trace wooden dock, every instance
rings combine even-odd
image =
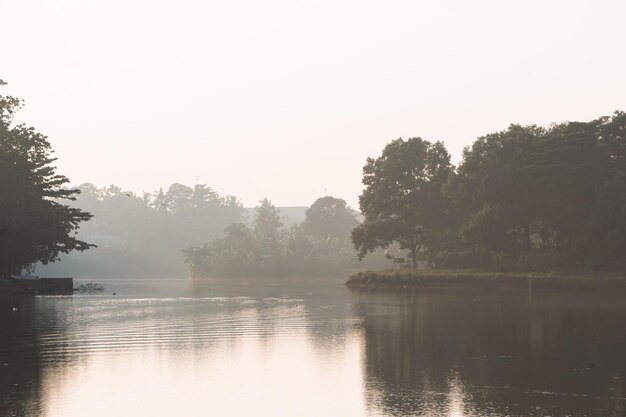
[[[69,277],[60,278],[50,277],[33,280],[5,279],[0,279],[0,292],[11,293],[36,294],[73,294],[73,278]]]

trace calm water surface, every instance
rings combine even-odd
[[[626,304],[623,296],[495,294],[451,293],[378,293],[348,290],[337,282],[302,283],[240,280],[197,283],[189,280],[102,280],[108,289],[103,294],[50,297],[0,296],[0,416],[96,417],[100,416],[508,416],[624,416],[626,391]]]

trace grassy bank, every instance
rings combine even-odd
[[[512,290],[535,291],[543,290],[626,291],[626,272],[508,272],[477,270],[470,270],[397,269],[378,271],[362,271],[351,274],[346,284],[349,288],[382,289],[435,289],[458,290]]]

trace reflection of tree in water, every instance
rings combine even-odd
[[[0,416],[34,417],[46,414],[45,403],[45,384],[46,374],[61,385],[64,376],[57,370],[76,361],[76,354],[70,350],[71,343],[68,337],[73,332],[73,324],[68,318],[66,308],[58,308],[59,304],[72,303],[72,297],[41,297],[10,295],[0,295]]]
[[[626,376],[626,335],[623,330],[626,309],[619,298],[549,296],[535,297],[530,301],[524,296],[502,295],[399,293],[376,293],[354,292],[356,315],[362,318],[365,342],[364,353],[368,405],[390,415],[542,415],[624,415],[624,393],[623,381]]]
[[[39,344],[33,342],[37,339],[38,326],[33,314],[35,299],[31,297],[0,296],[0,408],[2,416],[35,416],[40,414],[41,402],[42,360],[40,354]],[[18,311],[13,311],[14,307]]]

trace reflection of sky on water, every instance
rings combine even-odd
[[[204,350],[179,349],[150,349],[146,351],[92,356],[79,366],[68,367],[69,371],[60,378],[57,371],[43,373],[44,415],[61,417],[82,416],[140,415],[161,416],[216,414],[221,415],[253,415],[257,416],[288,415],[318,416],[323,415],[363,415],[361,395],[358,339],[349,338],[339,350],[319,354],[306,338],[278,335],[269,343],[253,338],[245,338],[235,341],[222,340]]]
[[[208,412],[226,415],[320,415],[328,413],[340,415],[362,415],[364,408],[361,390],[360,341],[351,321],[335,315],[336,306],[306,306],[301,298],[243,297],[165,298],[154,297],[120,298],[93,296],[70,299],[35,298],[31,311],[34,321],[48,317],[46,331],[29,333],[30,343],[38,346],[37,358],[41,363],[41,409],[34,415],[70,417],[74,416],[135,415],[170,416],[178,414],[198,415]]]
[[[626,309],[618,299],[545,296],[529,300],[522,296],[356,292],[321,284],[313,289],[241,286],[221,290],[160,289],[158,294],[128,291],[124,296],[29,297],[0,301],[0,353],[8,365],[0,367],[0,408],[15,416],[44,416],[48,417],[103,416],[251,415],[258,416],[428,416],[581,415],[622,416],[624,412],[624,377],[626,373],[626,335],[622,332]],[[18,314],[6,313],[5,305],[20,302]]]

